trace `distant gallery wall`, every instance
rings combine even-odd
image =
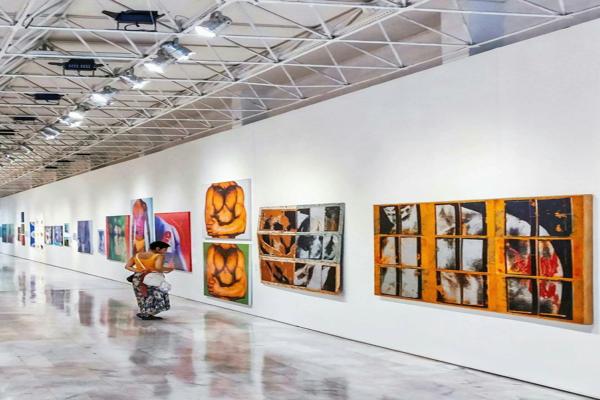
[[[176,271],[170,276],[174,294],[365,342],[599,398],[600,341],[598,263],[594,261],[594,324],[585,326],[384,297],[374,295],[373,204],[387,204],[562,195],[593,194],[595,206],[600,195],[600,72],[600,48],[592,38],[600,36],[600,20],[465,59],[144,157],[5,198],[0,200],[0,223],[19,224],[19,212],[26,212],[26,225],[41,218],[48,227],[69,223],[73,230],[78,221],[92,221],[92,232],[103,229],[106,216],[129,215],[132,199],[153,197],[154,213],[191,212],[192,272]],[[261,284],[256,232],[260,207],[345,203],[342,295],[336,296]],[[251,306],[205,297],[203,280],[204,194],[209,183],[251,178],[251,207],[250,286]],[[1,252],[123,281],[127,275],[120,262],[106,260],[106,255],[77,253],[76,244],[66,247],[33,248],[16,244],[1,244]],[[598,244],[594,239],[594,253],[598,255]],[[598,228],[596,212],[593,227]]]

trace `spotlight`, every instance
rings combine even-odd
[[[75,120],[83,120],[85,117],[85,113],[90,110],[85,106],[81,105],[78,105],[75,110],[69,112],[68,116],[72,119]]]
[[[123,75],[120,76],[120,79],[131,87],[132,89],[137,90],[141,90],[148,82],[148,81],[134,75],[133,71],[129,71]]]
[[[179,44],[177,40],[172,41],[163,43],[161,47],[165,54],[179,62],[188,60],[195,53],[187,48]]]
[[[59,136],[62,132],[54,127],[52,126],[47,126],[42,129],[41,132],[44,136],[46,140],[50,140],[54,139]]]
[[[170,60],[161,52],[159,52],[158,56],[153,60],[144,64],[144,67],[148,69],[151,72],[163,74],[164,72],[165,67],[169,64]]]
[[[106,85],[100,92],[96,92],[91,95],[89,100],[94,106],[99,107],[103,107],[108,105],[116,94],[117,90]]]
[[[63,116],[59,118],[58,122],[59,122],[70,127],[78,127],[82,122],[81,120],[77,120],[67,115],[68,116]]]
[[[32,148],[27,145],[23,144],[19,147],[27,154],[31,153],[33,150]]]
[[[128,26],[134,25],[139,28],[142,25],[153,25],[156,32],[157,25],[157,20],[164,16],[164,14],[158,14],[158,11],[132,10],[128,10],[121,12],[114,12],[103,10],[102,13],[115,19],[117,23],[117,29],[120,30],[120,24],[126,24],[122,30],[128,30]]]
[[[219,11],[215,11],[210,15],[209,19],[201,23],[197,26],[195,28],[196,33],[201,36],[211,38],[215,37],[217,33],[229,26],[232,22],[231,18],[224,15]]]
[[[82,71],[91,71],[93,76],[98,68],[103,66],[103,64],[98,64],[92,59],[71,59],[67,61],[62,63],[51,62],[48,64],[62,66],[63,68],[63,75],[65,75],[66,71],[76,71],[80,76]]]

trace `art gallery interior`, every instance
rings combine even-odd
[[[600,345],[597,219],[600,82],[600,0],[223,0],[55,0],[0,1],[0,398],[5,399],[443,399],[600,399]],[[143,261],[156,239],[171,246],[146,266]],[[156,284],[147,279],[157,258],[170,269]]]

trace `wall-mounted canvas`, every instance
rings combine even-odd
[[[45,224],[43,218],[42,218],[35,220],[35,247],[39,249],[43,249],[45,244]]]
[[[207,239],[226,239],[251,240],[250,214],[251,208],[251,179],[243,179],[242,180],[214,183],[207,186],[205,193],[205,207],[204,211],[205,223],[205,235]]]
[[[105,230],[99,230],[97,231],[98,235],[98,253],[103,255],[106,253]]]
[[[14,244],[14,224],[7,224],[7,242],[13,244]]]
[[[572,196],[540,197],[446,202],[378,205],[374,207],[375,233],[375,291],[377,295],[468,307],[484,310],[587,324],[592,324],[592,195],[578,195]]]
[[[63,245],[67,247],[71,246],[70,245],[71,236],[70,229],[70,224],[66,223],[64,224],[63,235]]]
[[[344,203],[324,204],[278,207],[260,208],[258,236],[261,279],[263,283],[281,285],[301,289],[331,294],[336,294],[342,291],[342,268],[344,213]]]
[[[81,253],[92,254],[93,249],[92,244],[92,221],[78,221],[77,229],[78,251]]]
[[[105,234],[107,259],[111,260],[125,262],[129,259],[131,241],[130,240],[130,218],[127,214],[122,216],[110,216],[106,217],[106,227]]]
[[[23,223],[21,223],[20,228],[19,227],[20,231],[19,239],[18,239],[21,245],[24,246],[26,245],[26,235],[25,224]]]
[[[153,200],[152,198],[138,198],[131,201],[131,243],[132,255],[149,250],[149,245],[154,239],[154,223]]]
[[[44,235],[44,244],[48,246],[48,245],[52,245],[53,233],[53,227],[51,226],[46,226],[44,229],[45,234]]]
[[[35,223],[33,222],[29,222],[29,243],[30,247],[35,247],[36,234],[35,227]]]
[[[165,263],[173,263],[175,269],[188,272],[192,272],[191,247],[191,233],[190,212],[174,212],[172,213],[155,213],[155,236],[156,240],[160,240],[170,245],[165,256]]]
[[[53,239],[52,241],[54,246],[63,246],[63,227],[61,224],[60,226],[56,226],[52,227]]]
[[[204,242],[204,292],[205,296],[212,297],[247,305],[250,305],[249,285],[250,287],[249,264],[250,257],[248,244]]]

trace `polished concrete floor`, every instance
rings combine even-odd
[[[0,255],[0,399],[26,400],[63,399],[217,399],[372,400],[505,399],[548,400],[584,398],[520,382],[346,340],[178,298],[172,298],[172,310],[165,314],[165,321],[140,321],[135,318],[136,308],[130,285]]]

